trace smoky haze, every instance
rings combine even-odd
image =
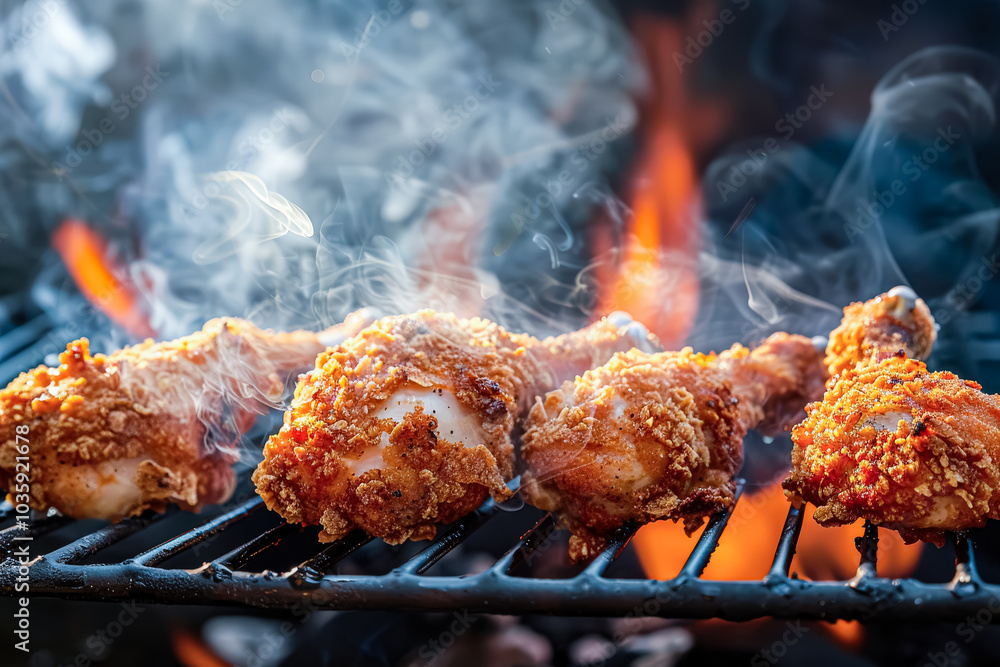
[[[643,84],[625,30],[604,4],[588,2],[554,14],[536,3],[391,2],[331,3],[293,2],[96,2],[84,6],[45,0],[11,10],[4,26],[12,33],[29,26],[2,58],[8,115],[16,121],[3,130],[9,168],[29,169],[48,185],[40,221],[50,230],[69,212],[80,216],[110,236],[112,257],[125,265],[150,304],[152,325],[161,337],[181,336],[220,314],[249,317],[259,325],[278,328],[327,326],[363,304],[390,313],[435,306],[469,315],[487,313],[511,325],[553,331],[585,321],[589,298],[570,300],[574,277],[585,264],[583,223],[594,204],[593,191],[610,200],[606,172],[618,162],[636,118],[632,95]]]
[[[617,194],[629,172],[639,118],[635,101],[651,90],[628,32],[616,13],[600,1],[575,4],[424,2],[319,3],[103,1],[80,6],[54,0],[21,4],[4,15],[10,41],[0,58],[0,108],[9,122],[0,130],[6,247],[29,247],[67,215],[82,217],[111,239],[110,252],[146,297],[154,330],[163,338],[185,335],[220,314],[247,317],[262,327],[322,329],[363,305],[390,314],[425,307],[493,318],[511,328],[545,335],[580,326],[593,314],[599,289],[587,224],[601,215],[623,232],[633,213]],[[977,173],[974,150],[994,126],[997,63],[986,55],[960,47],[936,47],[911,55],[883,77],[871,96],[870,116],[863,127],[833,127],[827,134],[854,147],[839,161],[809,144],[801,115],[777,119],[776,135],[734,143],[704,169],[701,253],[664,257],[662,286],[687,270],[700,278],[699,317],[687,341],[702,349],[719,349],[781,329],[819,335],[835,326],[842,306],[905,282],[917,288],[943,322],[962,318],[984,249],[995,244],[996,198]],[[76,320],[77,300],[65,298],[67,278],[58,266],[47,266],[35,287],[41,303],[62,321]],[[817,81],[796,111],[817,116],[844,91]],[[86,332],[105,350],[128,340],[123,331]]]

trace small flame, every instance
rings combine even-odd
[[[138,293],[130,282],[119,279],[116,275],[124,272],[112,267],[108,259],[108,246],[106,241],[95,231],[78,219],[67,218],[53,234],[52,244],[62,258],[74,280],[86,298],[103,312],[113,321],[135,335],[152,337],[155,333],[150,326],[147,315],[141,307]]]

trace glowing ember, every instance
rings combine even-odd
[[[84,296],[116,323],[134,335],[145,336],[154,336],[146,314],[140,306],[139,297],[134,287],[129,282],[119,279],[109,263],[106,240],[80,220],[70,218],[65,220],[53,235],[52,242]]]

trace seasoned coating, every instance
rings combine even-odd
[[[431,539],[437,523],[453,521],[478,507],[489,494],[499,501],[508,497],[513,465],[511,433],[517,418],[533,396],[637,343],[649,337],[604,321],[578,333],[542,341],[508,332],[492,322],[477,318],[467,320],[426,310],[410,315],[385,318],[318,358],[316,368],[301,378],[283,427],[265,446],[265,458],[252,477],[267,505],[291,523],[321,524],[320,541],[333,541],[358,527],[393,544],[410,539]]]
[[[287,375],[309,366],[324,348],[359,330],[371,319],[357,312],[344,324],[320,334],[308,332],[272,333],[239,319],[211,319],[201,331],[174,341],[155,343],[151,340],[107,355],[91,355],[87,338],[72,342],[60,356],[58,368],[40,367],[22,374],[0,393],[0,485],[37,510],[54,508],[71,517],[117,519],[174,503],[189,511],[230,497],[236,480],[230,465],[238,459],[238,439],[258,415],[280,401]],[[17,481],[17,456],[29,451],[30,496],[23,499],[23,479]]]
[[[523,439],[522,453],[526,466],[522,486],[527,502],[558,515],[562,526],[571,530],[570,555],[575,560],[590,558],[604,547],[610,534],[627,522],[642,524],[662,519],[685,520],[686,529],[693,531],[711,514],[732,504],[735,491],[734,477],[742,463],[742,440],[748,429],[763,421],[776,428],[784,416],[794,415],[822,389],[823,357],[808,338],[777,333],[752,352],[738,345],[720,355],[697,354],[690,350],[649,354],[634,350],[616,355],[605,365],[587,372],[536,402],[530,413]]]
[[[936,337],[936,326],[927,306],[911,289],[901,286],[866,302],[853,303],[845,308],[841,325],[831,333],[827,349],[826,362],[831,376],[852,368],[857,364],[872,358],[893,354],[903,348],[909,358],[923,360],[929,355]]]
[[[862,518],[899,531],[907,543],[920,539],[943,546],[946,531],[982,526],[987,518],[1000,518],[1000,472],[996,466],[1000,458],[1000,397],[983,393],[979,384],[962,380],[950,372],[928,372],[924,363],[899,355],[858,365],[832,380],[823,401],[808,406],[808,418],[793,429],[793,470],[783,486],[792,501],[816,504],[815,520],[824,525],[844,525]]]

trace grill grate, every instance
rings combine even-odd
[[[428,576],[425,572],[497,515],[500,508],[489,500],[417,554],[385,575],[330,575],[331,567],[374,539],[358,531],[337,542],[315,547],[315,552],[285,573],[244,571],[245,564],[301,528],[282,524],[264,531],[195,570],[167,569],[158,566],[223,531],[235,528],[263,509],[262,500],[255,497],[220,515],[117,564],[89,564],[81,562],[173,515],[150,513],[101,528],[35,559],[30,568],[31,594],[88,600],[241,605],[266,608],[293,608],[306,602],[316,609],[347,609],[466,610],[476,613],[617,616],[651,616],[745,620],[760,617],[816,619],[909,619],[958,620],[977,613],[1000,593],[1000,586],[984,583],[977,573],[972,546],[966,536],[953,536],[957,571],[949,584],[929,584],[909,579],[889,580],[876,575],[877,528],[869,524],[857,544],[862,555],[856,577],[844,582],[809,582],[788,576],[805,512],[790,507],[768,575],[757,581],[713,581],[700,578],[725,530],[731,511],[713,516],[677,577],[664,581],[607,578],[605,572],[631,538],[632,529],[625,529],[581,573],[569,579],[542,579],[513,576],[513,571],[529,557],[557,526],[553,516],[546,515],[485,572],[464,576]],[[25,528],[14,525],[0,532],[0,546],[8,555],[0,565],[0,588],[12,596],[18,564],[10,555],[18,537],[39,537],[73,523],[64,517],[50,515]]]

